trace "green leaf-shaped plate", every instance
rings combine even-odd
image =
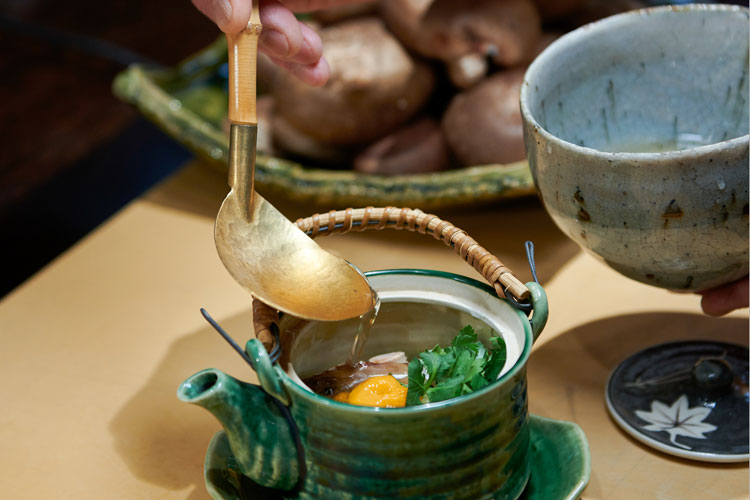
[[[588,443],[582,430],[575,423],[550,419],[530,414],[530,477],[526,487],[519,500],[577,500],[589,482],[591,470],[590,453]],[[210,442],[206,455],[204,466],[204,477],[207,490],[214,500],[282,500],[282,493],[277,490],[261,487],[241,473],[229,446],[228,440],[224,431],[219,431]]]
[[[290,160],[258,153],[256,164],[256,183],[263,191],[279,193],[295,201],[332,205],[394,205],[427,208],[480,204],[528,195],[534,192],[532,176],[525,161],[504,165],[495,164],[464,168],[437,173],[389,177],[363,174],[357,172],[306,167]],[[226,114],[225,79],[220,76],[220,69],[227,61],[224,37],[172,68],[150,68],[133,64],[115,78],[113,89],[116,96],[134,105],[168,134],[211,164],[226,170],[228,150],[228,135],[221,127]]]

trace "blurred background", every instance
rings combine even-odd
[[[194,155],[111,92],[114,77],[135,62],[148,68],[171,67],[217,40],[219,30],[195,9],[189,0],[102,2],[88,0],[61,2],[50,0],[5,0],[0,3],[0,99],[0,124],[0,224],[5,234],[2,247],[5,263],[0,281],[0,297],[7,293],[138,195],[189,161]],[[561,33],[585,23],[617,12],[643,6],[645,2],[622,0],[611,2],[588,0],[536,0],[545,31]]]
[[[0,280],[0,296],[5,294],[139,194],[189,160],[191,154],[144,118],[131,106],[114,97],[110,88],[115,75],[131,63],[170,66],[217,39],[217,28],[194,8],[189,0],[106,2],[87,0],[60,2],[49,0],[5,0],[0,3],[0,124],[0,226],[5,234],[1,251],[5,262]]]

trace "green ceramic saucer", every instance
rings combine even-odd
[[[581,429],[574,423],[550,419],[530,414],[531,448],[531,473],[528,485],[521,497],[522,500],[573,500],[578,498],[588,483],[590,476],[590,455],[587,441]],[[282,500],[281,494],[277,491],[259,486],[240,473],[231,451],[224,431],[219,431],[210,442],[207,452],[204,469],[206,487],[213,500]]]

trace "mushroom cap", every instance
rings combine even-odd
[[[338,5],[333,6],[314,11],[310,13],[310,17],[315,21],[323,25],[327,25],[358,17],[374,15],[377,10],[377,4],[373,1],[367,1],[358,3]]]
[[[445,138],[454,154],[461,164],[466,166],[499,163],[508,163],[521,160],[525,157],[522,122],[520,111],[520,92],[525,69],[513,69],[494,74],[470,89],[454,96],[442,118],[442,126]]]
[[[358,150],[347,146],[333,145],[313,138],[298,130],[278,114],[274,114],[270,120],[273,144],[280,153],[291,158],[298,158],[330,168],[342,168],[349,167]]]
[[[551,21],[560,19],[584,8],[585,8],[587,2],[584,0],[534,0],[537,6],[543,20],[550,20]]]
[[[354,144],[372,141],[384,135],[413,116],[427,102],[434,85],[434,75],[426,64],[414,60],[390,33],[386,31],[381,20],[374,18],[361,18],[326,27],[320,33],[323,44],[323,53],[331,68],[331,77],[323,87],[310,87],[291,75],[281,74],[275,79],[272,91],[276,99],[278,113],[298,130],[318,140],[334,144]]]
[[[447,147],[439,124],[431,118],[426,117],[401,128],[373,143],[355,158],[354,167],[357,171],[370,174],[383,175],[398,175],[437,172],[448,168],[450,160]]]
[[[479,53],[489,55],[498,64],[504,66],[512,66],[525,61],[533,50],[541,33],[541,20],[536,6],[532,0],[473,0],[469,2],[458,2],[451,0],[435,0],[426,11],[422,19],[422,26],[432,54],[425,54],[445,60],[455,59],[469,53]]]
[[[536,6],[532,0],[473,0],[469,2],[460,2],[453,0],[381,0],[380,12],[388,27],[406,47],[424,56],[450,62],[469,54],[479,54],[492,57],[496,63],[505,66],[512,66],[527,60],[541,32],[541,20]]]
[[[430,46],[430,39],[424,32],[422,24],[422,18],[434,0],[381,0],[379,4],[379,12],[387,27],[406,48],[424,56],[435,57]]]

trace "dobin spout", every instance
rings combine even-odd
[[[233,454],[243,474],[262,486],[286,490],[292,489],[297,483],[299,476],[299,467],[296,444],[289,423],[279,409],[277,403],[259,387],[238,380],[216,369],[205,369],[188,378],[178,387],[177,396],[181,401],[201,406],[213,414],[220,422],[224,428]]]

